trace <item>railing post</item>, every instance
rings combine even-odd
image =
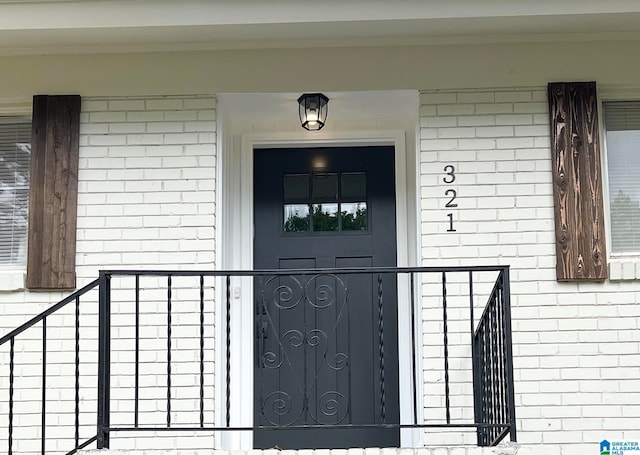
[[[99,322],[98,339],[99,344],[98,351],[98,393],[97,416],[97,449],[109,448],[109,435],[110,415],[109,411],[110,399],[110,311],[111,303],[110,296],[111,276],[104,271],[100,271],[99,278]]]
[[[484,421],[482,410],[482,392],[481,371],[480,348],[478,340],[474,334],[472,344],[472,364],[473,380],[474,402],[474,420],[475,424],[485,423]],[[484,433],[485,429],[480,427],[476,428],[478,446],[484,446]]]
[[[511,312],[510,301],[510,281],[509,268],[507,265],[502,272],[503,286],[503,304],[504,312],[503,316],[505,336],[505,365],[507,376],[507,384],[509,388],[507,395],[509,415],[510,435],[511,442],[517,442],[516,433],[515,402],[514,389],[513,359],[512,346]]]
[[[474,300],[473,299],[474,294],[473,285],[473,272],[469,270],[469,297],[470,331],[470,335],[472,358],[472,371],[474,406],[474,423],[477,424],[482,423],[481,404],[480,392],[481,388],[480,379],[480,359],[478,343],[475,334]],[[478,426],[476,429],[478,445],[481,445],[482,439],[482,429]]]

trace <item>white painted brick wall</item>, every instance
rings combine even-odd
[[[106,110],[103,102],[83,110],[81,132],[82,148],[90,153],[81,155],[79,182],[78,269],[89,280],[99,268],[176,269],[206,270],[214,267],[216,143],[215,99],[210,97],[160,97],[133,99],[107,99]],[[172,313],[171,420],[173,425],[196,425],[199,417],[199,296],[197,278],[173,278]],[[143,278],[141,282],[141,321],[144,326],[140,343],[140,423],[144,425],[162,425],[166,424],[167,370],[166,336],[167,332],[166,280]],[[126,289],[114,294],[112,329],[117,334],[112,342],[112,425],[132,425],[133,419],[134,359],[132,355],[134,341],[131,281],[123,280],[117,282]],[[209,279],[205,285],[207,305],[205,312],[205,425],[213,422],[213,282]],[[113,439],[112,447],[149,448],[171,448],[175,442],[167,433]],[[204,437],[189,437],[194,448],[212,446],[211,434]],[[106,130],[108,134],[93,134]]]
[[[420,141],[420,172],[422,265],[511,264],[511,281],[516,403],[519,441],[526,444],[567,444],[561,453],[579,453],[589,446],[589,454],[604,437],[620,439],[640,439],[640,413],[634,404],[640,402],[640,326],[640,285],[637,281],[594,283],[558,283],[555,279],[555,244],[549,136],[545,88],[465,90],[447,92],[425,92],[421,94]],[[439,340],[435,337],[426,340],[424,364],[425,378],[424,400],[426,416],[432,412],[431,403],[441,398],[442,373],[436,362],[441,353],[429,350]],[[441,308],[437,303],[426,303],[423,316],[425,326],[441,319]],[[456,168],[457,180],[449,186],[443,182],[444,166],[451,164]],[[446,208],[448,188],[457,190],[457,208]],[[450,335],[454,345],[470,335],[454,326]],[[456,232],[448,232],[448,212],[453,214]]]
[[[77,240],[77,281],[79,287],[97,278],[99,269],[213,269],[215,253],[216,100],[212,97],[177,96],[169,97],[83,99],[81,116]],[[172,423],[197,423],[199,400],[199,295],[197,279],[176,278],[173,283],[172,336]],[[166,421],[166,280],[141,279],[140,319],[146,326],[140,332],[140,410],[149,411],[139,423],[151,425]],[[49,434],[73,436],[74,410],[74,308],[71,304],[60,314],[48,319],[47,364],[47,421]],[[112,424],[133,425],[134,320],[133,280],[116,279],[113,284],[124,289],[112,293]],[[40,326],[16,340],[16,375],[14,427],[31,425],[14,433],[14,450],[39,452],[41,363]],[[81,304],[81,440],[95,434],[97,334],[97,296],[94,291]],[[69,293],[19,292],[0,293],[1,324],[3,334]],[[205,424],[211,424],[213,417],[213,280],[205,283],[206,310],[205,315]],[[151,434],[137,440],[125,439],[132,448],[172,447],[164,435]],[[203,439],[191,438],[193,447],[210,447],[213,441],[209,435]],[[47,449],[68,448],[68,439],[48,442]],[[4,367],[0,390],[3,397],[9,395]],[[6,421],[9,406],[4,399],[0,404],[0,417]],[[8,344],[1,351],[3,365],[8,365]],[[0,441],[6,441],[6,434],[0,434]]]
[[[146,268],[198,269],[212,266],[214,261],[215,191],[215,99],[204,97],[163,97],[159,98],[94,99],[84,100],[81,122],[81,146],[78,206],[78,276],[80,280],[95,277],[98,269],[127,267]]]

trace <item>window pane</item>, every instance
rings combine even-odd
[[[27,228],[28,216],[29,179],[31,148],[31,121],[27,118],[0,118],[0,265],[24,265],[26,261]]]
[[[307,204],[288,204],[284,206],[284,232],[304,232],[309,231],[309,208]]]
[[[357,202],[355,203],[342,203],[341,208],[342,230],[346,231],[351,230],[367,230],[367,206],[366,202]]]
[[[618,102],[610,102],[604,103],[605,113],[605,127],[608,132],[615,131],[627,131],[640,130],[640,102],[636,101],[620,101]]]
[[[289,174],[284,176],[284,203],[308,202],[309,198],[309,174]]]
[[[337,173],[313,173],[312,202],[333,202],[338,200],[338,196]]]
[[[343,173],[341,177],[341,200],[356,201],[361,201],[366,199],[366,174],[362,173]]]
[[[612,252],[640,252],[640,131],[609,131],[607,135],[607,157],[609,177],[609,191],[611,218],[611,228]]]
[[[313,204],[313,231],[338,231],[338,203],[330,203],[328,204]]]

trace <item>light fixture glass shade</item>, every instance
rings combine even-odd
[[[307,130],[313,131],[322,129],[325,125],[328,111],[328,103],[329,99],[323,94],[320,93],[302,94],[298,99],[299,109],[299,114],[301,126]]]

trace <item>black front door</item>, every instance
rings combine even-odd
[[[295,273],[291,276],[264,276],[255,279],[255,425],[265,428],[254,431],[254,447],[259,448],[399,447],[399,428],[371,428],[371,424],[399,424],[396,277],[391,274],[337,274],[328,272],[312,274]],[[256,269],[303,269],[396,266],[396,251],[394,150],[391,146],[293,149],[256,149],[254,154],[254,264]],[[323,425],[352,426],[348,428],[322,429]]]

